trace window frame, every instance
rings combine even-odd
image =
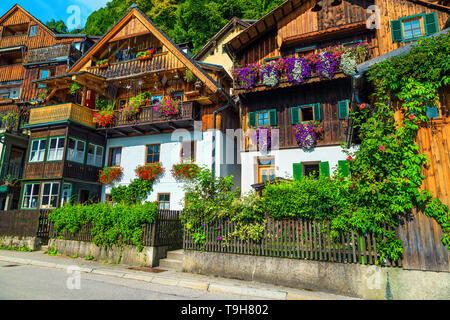
[[[158,192],[157,197],[158,210],[170,210],[170,195],[172,194],[168,193],[159,193]],[[167,203],[168,205],[168,209],[161,209],[160,206],[161,201],[160,200],[160,196],[167,196],[168,195],[169,197],[168,201],[162,201],[162,203]]]
[[[264,183],[270,181],[272,181],[276,179],[276,171],[275,158],[273,157],[268,158],[264,157],[258,157],[257,160],[257,183]],[[262,175],[262,170],[265,170],[263,169],[267,169],[269,173],[268,180],[264,181],[263,182]],[[260,160],[272,160],[273,163],[268,165],[264,165],[260,164]],[[270,172],[271,168],[273,171],[273,179],[270,179]]]
[[[270,115],[268,110],[264,110],[262,111],[256,111],[256,125],[257,127],[264,126],[269,126],[270,124]],[[267,124],[259,124],[259,115],[261,114],[265,114],[267,117]]]
[[[72,137],[68,137],[67,146],[66,160],[72,162],[76,163],[83,164],[85,163],[86,153],[86,147],[87,143],[85,140],[77,138]],[[78,148],[78,142],[83,142],[84,144],[83,155],[83,159],[81,162],[73,159],[69,159],[69,145],[70,139],[74,140],[76,141],[75,148],[75,152],[77,152]]]
[[[61,161],[65,160],[64,159],[65,141],[66,136],[57,136],[53,137],[49,137],[48,140],[46,156],[46,162]],[[62,149],[60,148],[58,148],[58,145],[59,139],[64,139],[64,146],[63,144],[62,150],[62,154],[61,159],[51,160],[49,160],[50,148],[51,144],[51,140],[52,140],[55,139],[57,140],[56,149],[56,155],[58,150],[59,149]]]
[[[48,143],[47,138],[34,138],[36,139],[31,139],[30,144],[30,148],[28,156],[28,163],[35,163],[44,162],[46,158],[47,146]],[[44,153],[42,160],[37,160],[33,161],[32,162],[31,157],[33,150],[33,143],[36,141],[45,141],[45,146],[43,147]],[[37,152],[41,151],[43,149],[39,149],[39,147],[36,151]],[[40,146],[40,142],[38,145],[38,147]]]
[[[70,203],[73,195],[73,185],[72,183],[64,182],[63,181],[60,192],[61,195],[59,201],[60,199],[60,205],[62,206],[66,203]],[[62,203],[65,198],[63,192],[64,194],[64,185],[70,185],[70,194],[67,201],[67,202]]]
[[[151,164],[159,162],[161,162],[161,157],[160,159],[161,153],[161,144],[148,144],[144,147],[146,148],[145,157],[145,164]],[[148,162],[148,155],[149,157],[148,148],[151,146],[159,146],[159,152],[157,153],[151,153],[153,162]],[[154,161],[154,155],[155,155],[158,154],[158,161]]]
[[[87,165],[100,168],[103,167],[104,157],[104,147],[100,145],[93,143],[88,143],[87,153],[86,162]],[[91,163],[89,163],[89,148],[90,146],[94,146],[94,161],[91,165]],[[98,154],[98,148],[101,148],[101,161],[99,165],[96,162],[96,161]]]
[[[40,199],[39,208],[42,209],[54,209],[58,207],[59,198],[60,190],[61,187],[60,182],[54,181],[50,181],[52,182],[46,182],[42,183],[42,185],[40,195]],[[48,195],[45,195],[44,192],[45,185],[47,185],[50,184],[50,190]],[[47,207],[43,207],[44,197],[48,197],[48,205]],[[56,195],[53,194],[53,187],[54,185],[58,185],[58,189]],[[52,197],[56,197],[55,206],[50,206]]]
[[[121,165],[122,155],[122,147],[120,146],[118,147],[110,147],[108,153],[108,163],[107,161],[108,167],[115,166],[119,166]],[[113,150],[116,150],[114,149],[119,149],[120,151],[120,159],[119,164],[112,164],[113,156]]]
[[[32,25],[31,27],[30,25],[30,30],[28,36],[31,37],[35,37],[37,34],[37,30],[38,26],[36,25]]]
[[[39,201],[40,197],[40,188],[41,184],[39,183],[24,183],[22,191],[21,199],[20,208],[26,210],[34,210],[38,209],[39,205],[40,205]],[[32,207],[28,206],[29,207],[23,207],[24,203],[26,188],[27,185],[31,185],[31,192],[29,196],[30,198],[29,204],[31,204],[31,201],[33,197],[36,197],[37,199],[36,203],[36,207]],[[33,196],[33,192],[36,185],[38,186],[38,190],[37,195]]]
[[[415,16],[404,17],[406,18],[401,18],[400,21],[401,24],[403,41],[406,42],[414,41],[423,36],[427,34],[426,33],[423,15],[413,15]],[[411,23],[411,27],[412,37],[410,38],[406,38],[405,33],[405,23],[407,23],[409,22]],[[413,21],[417,21],[419,22],[420,30],[420,35],[416,36],[414,36],[414,29],[412,23]]]

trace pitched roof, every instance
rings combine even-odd
[[[226,44],[227,49],[231,52],[236,52],[241,50],[268,32],[275,29],[278,21],[282,19],[298,8],[307,1],[305,0],[287,0],[258,20]],[[450,13],[450,7],[422,0],[405,0],[413,3],[431,8],[448,13]]]
[[[220,30],[203,46],[201,50],[196,53],[193,57],[193,59],[197,60],[201,58],[203,55],[207,53],[210,48],[214,46],[217,41],[218,41],[231,30],[234,26],[239,25],[243,27],[244,29],[248,27],[254,22],[257,20],[242,20],[236,17],[231,18],[228,23]]]
[[[102,36],[100,40],[87,51],[67,72],[74,72],[79,71],[95,52],[111,39],[119,28],[126,24],[131,17],[136,17],[151,33],[164,43],[165,46],[188,68],[193,72],[195,76],[205,83],[206,85],[211,91],[216,92],[220,91],[226,95],[227,94],[218,83],[214,80],[192,59],[183,52],[178,45],[173,42],[166,34],[155,25],[151,19],[134,4],[133,4],[121,19],[120,19]]]

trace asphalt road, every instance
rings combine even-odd
[[[175,286],[156,284],[135,280],[112,277],[89,273],[80,273],[79,283],[75,272],[70,274],[66,270],[26,265],[14,264],[0,261],[0,300],[33,300],[37,299],[64,300],[167,300],[224,300],[255,299],[256,297],[216,293]]]

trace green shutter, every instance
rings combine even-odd
[[[395,20],[391,21],[391,26],[392,40],[393,42],[398,41],[402,41],[403,39],[401,21],[399,20]]]
[[[249,127],[256,127],[256,112],[250,112],[249,115]]]
[[[338,164],[339,173],[346,177],[348,177],[350,173],[349,164],[347,160],[340,160],[339,159]]]
[[[277,124],[276,113],[276,109],[273,109],[269,110],[269,122],[271,126],[276,126]]]
[[[346,116],[348,116],[348,106],[349,100],[338,101],[338,107],[339,119],[341,120],[345,119]]]
[[[300,163],[293,163],[293,178],[298,181],[302,179],[303,172],[302,169],[302,164]]]
[[[323,178],[331,176],[330,175],[330,171],[329,162],[320,162],[319,167],[320,171],[320,175],[319,178],[323,179]]]
[[[438,32],[438,25],[437,21],[436,12],[432,12],[434,13],[426,14],[425,17],[425,27],[426,35],[430,35],[434,34]]]
[[[314,118],[316,121],[320,121],[322,120],[320,110],[320,103],[317,103],[313,105],[314,107]]]
[[[299,119],[299,107],[292,107],[291,110],[291,123],[294,124],[299,124],[300,120]]]

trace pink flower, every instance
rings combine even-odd
[[[367,104],[361,104],[360,107],[362,109],[364,109],[366,105]]]
[[[412,120],[416,117],[412,114],[409,115],[410,120]]]
[[[386,178],[384,182],[387,183],[388,181]]]
[[[352,156],[348,156],[347,160],[350,161],[353,159]]]
[[[406,176],[404,180],[407,181],[408,180]]]
[[[386,146],[382,145],[378,148],[382,151],[385,151],[385,147]]]

